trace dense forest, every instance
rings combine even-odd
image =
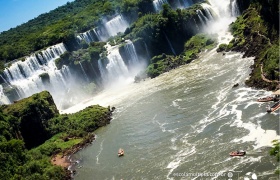
[[[163,5],[162,9],[158,14],[153,7],[152,0],[105,0],[101,1],[95,0],[76,0],[47,13],[41,15],[23,24],[0,34],[0,54],[1,72],[4,68],[4,64],[19,58],[24,61],[23,57],[61,42],[65,44],[68,50],[55,61],[58,70],[65,65],[74,68],[84,63],[86,72],[91,71],[91,65],[98,66],[98,60],[106,61],[107,52],[104,46],[107,42],[93,42],[89,43],[83,42],[78,43],[76,39],[77,35],[101,25],[105,21],[120,13],[127,18],[129,26],[126,30],[115,37],[109,39],[110,45],[120,44],[120,55],[124,56],[124,40],[131,39],[136,46],[136,51],[145,52],[144,43],[149,47],[148,67],[135,78],[136,82],[148,76],[152,78],[177,67],[191,62],[199,57],[199,53],[206,49],[210,49],[216,46],[216,35],[207,35],[199,33],[201,23],[197,27],[191,26],[194,20],[199,21],[196,11],[204,9],[198,4],[185,9],[175,9],[172,3]],[[45,91],[9,105],[3,105],[0,109],[0,156],[1,162],[0,179],[65,179],[69,178],[68,172],[62,168],[51,164],[51,157],[56,154],[64,154],[75,145],[88,143],[94,138],[92,132],[98,128],[104,126],[110,122],[112,113],[111,107],[105,108],[97,105],[89,107],[77,113],[68,115],[64,114],[60,115],[52,97],[49,92]],[[250,86],[272,90],[279,88],[279,2],[275,0],[268,1],[260,0],[249,1],[243,0],[238,0],[239,8],[242,14],[229,27],[234,37],[230,44],[221,44],[217,51],[238,51],[244,53],[244,57],[255,56],[255,61],[250,79],[246,83]],[[279,162],[279,143],[275,142],[270,154],[276,157]],[[261,67],[267,78],[274,81],[269,83],[262,80]],[[173,51],[166,42],[166,33],[174,45]],[[48,82],[48,75],[41,74],[42,79],[45,78]],[[198,3],[203,1],[197,0],[193,3]]]
[[[0,154],[1,164],[0,177],[2,180],[9,179],[62,179],[69,177],[69,172],[58,166],[53,166],[50,161],[52,156],[58,154],[67,154],[67,150],[78,144],[82,145],[92,141],[94,137],[91,133],[99,127],[104,126],[110,123],[112,110],[108,107],[107,109],[97,105],[88,107],[81,111],[74,114],[67,115],[65,114],[59,115],[58,111],[54,103],[51,95],[46,91],[43,92],[19,101],[11,105],[2,106],[0,112]]]
[[[146,5],[148,2],[152,8],[151,0],[144,0],[146,1],[137,0],[127,1],[113,0],[100,1],[96,0],[79,0],[67,4],[47,13],[41,15],[21,25],[4,32],[0,33],[0,60],[5,62],[25,56],[40,49],[65,41],[74,37],[76,33],[84,32],[96,26],[101,22],[103,18],[109,18],[117,13],[132,13],[137,16],[139,11],[144,13],[153,11],[153,8],[148,9]]]

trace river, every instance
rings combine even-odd
[[[75,154],[73,158],[77,160],[75,180],[108,179],[201,179],[218,177],[218,179],[237,179],[244,176],[249,172],[255,173],[259,179],[277,179],[274,171],[277,165],[276,158],[269,155],[269,147],[273,139],[279,139],[279,111],[271,114],[266,113],[266,103],[255,102],[257,98],[271,94],[271,92],[249,88],[244,83],[250,72],[250,67],[253,63],[253,58],[242,58],[242,54],[234,52],[229,52],[225,54],[216,53],[215,49],[201,54],[200,58],[187,65],[182,66],[153,79],[148,79],[139,83],[128,83],[103,91],[98,95],[76,106],[62,112],[72,113],[92,104],[108,105],[116,107],[111,124],[96,131],[97,138],[92,145]],[[229,152],[240,149],[247,150],[247,155],[243,157],[230,157]],[[122,148],[126,151],[124,157],[117,157],[118,148]],[[239,87],[233,88],[235,83],[239,83]],[[225,40],[228,35],[220,39]]]

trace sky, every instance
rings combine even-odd
[[[40,15],[56,8],[74,0],[0,0],[0,32],[2,32],[10,29],[28,21]]]

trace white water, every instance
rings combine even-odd
[[[156,12],[160,12],[158,11],[162,10],[162,5],[164,4],[168,4],[167,0],[153,0],[153,5]]]
[[[84,77],[87,81],[88,83],[89,81],[89,79],[87,75],[81,62],[79,60],[79,64],[83,73]]]
[[[62,43],[50,47],[36,54],[33,54],[25,59],[25,61],[20,61],[13,63],[10,67],[5,69],[4,72],[5,78],[8,84],[14,86],[19,94],[18,94],[20,98],[24,98],[32,95],[41,91],[46,90],[50,91],[53,96],[56,103],[59,106],[61,99],[61,94],[68,89],[67,80],[70,79],[70,72],[68,66],[63,66],[61,70],[57,70],[55,63],[55,60],[60,57],[60,55],[64,53],[66,49]],[[45,84],[40,76],[46,73],[49,78],[49,83]]]
[[[111,20],[105,23],[105,27],[110,37],[113,36],[117,35],[120,32],[124,32],[129,25],[126,21],[122,16],[123,15],[118,15]]]
[[[127,41],[127,42],[125,46],[124,47],[126,52],[129,56],[129,65],[137,65],[139,63],[139,59],[135,49],[134,43],[133,45],[132,41],[128,40]]]
[[[244,176],[246,172],[254,172],[266,178],[275,177],[270,173],[271,169],[275,169],[275,159],[269,157],[268,152],[264,147],[271,146],[271,141],[279,138],[279,126],[275,127],[279,114],[266,114],[264,104],[260,104],[255,101],[258,97],[267,94],[267,92],[254,90],[245,86],[244,82],[250,71],[249,67],[253,62],[253,58],[242,58],[242,54],[230,52],[225,55],[219,54],[214,50],[203,53],[200,58],[190,64],[171,71],[153,79],[147,80],[138,84],[129,84],[117,89],[108,89],[88,101],[68,109],[63,113],[72,113],[82,109],[91,104],[99,104],[103,106],[117,106],[114,115],[114,119],[110,125],[97,131],[98,138],[92,146],[76,154],[75,158],[82,159],[83,168],[78,170],[75,179],[176,179],[187,178],[176,176],[176,173],[201,173],[205,172],[224,173],[233,172],[233,179],[237,179],[237,171],[241,171],[239,175]],[[213,10],[222,10],[216,13],[219,19],[210,27],[208,32],[218,32],[219,36],[218,40],[219,44],[230,42],[232,35],[227,31],[227,27],[224,23],[229,24],[234,17],[225,16],[225,3],[212,0]],[[232,158],[228,156],[229,152],[240,148],[245,149],[249,155],[241,158]],[[115,155],[119,147],[124,147],[126,154],[123,158],[119,158]],[[234,89],[232,87],[237,82],[241,85]],[[200,177],[191,177],[191,179],[200,179]]]
[[[77,37],[79,38],[77,39],[84,40],[85,40],[86,43],[89,43],[94,41],[94,38],[92,34],[90,34],[92,33],[90,32],[94,30],[90,30],[83,33],[80,33]]]
[[[110,37],[115,36],[119,33],[122,32],[124,32],[129,25],[122,15],[119,14],[115,16],[115,17],[108,21],[103,20],[103,24],[98,27],[95,28],[85,32],[84,33],[80,33],[77,37],[79,40],[80,41],[84,40],[86,43],[90,43],[96,41],[103,41],[103,42],[107,41]],[[98,39],[94,38],[94,34],[97,38]]]
[[[7,96],[4,94],[3,87],[4,86],[0,85],[0,102],[1,106],[3,104],[10,104],[11,103]]]
[[[232,16],[236,16],[235,17],[240,15],[240,12],[237,4],[237,0],[233,0],[231,4],[232,8],[231,7],[231,12]]]

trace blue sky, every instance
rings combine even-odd
[[[32,19],[43,13],[49,12],[49,11],[54,9],[67,3],[67,2],[71,2],[75,0],[0,0],[0,32],[8,30],[11,28],[15,27]]]

